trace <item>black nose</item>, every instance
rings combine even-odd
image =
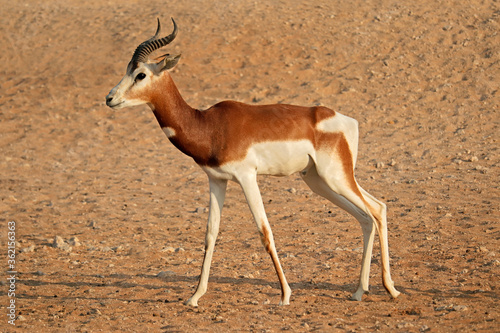
[[[113,97],[107,97],[106,100],[106,104],[109,106],[113,99]]]

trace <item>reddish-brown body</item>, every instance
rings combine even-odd
[[[184,101],[170,77],[166,77],[153,89],[148,91],[150,101],[159,124],[163,128],[168,127],[173,129],[177,135],[169,139],[177,148],[192,158],[201,166],[218,166],[236,160],[243,159],[252,145],[260,142],[310,140],[315,147],[329,145],[335,145],[336,141],[330,133],[319,132],[316,128],[317,123],[336,115],[333,110],[321,106],[307,107],[283,104],[265,105],[251,105],[233,101],[223,101],[206,110],[201,111],[192,108]],[[340,135],[336,135],[337,140],[341,139]]]

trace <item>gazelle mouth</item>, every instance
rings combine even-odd
[[[112,105],[108,103],[106,103],[108,107],[113,108],[111,109],[115,109],[117,108],[125,102],[122,102],[124,101],[120,102],[116,104]]]

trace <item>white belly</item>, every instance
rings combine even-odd
[[[284,176],[298,172],[306,168],[310,161],[310,156],[314,154],[314,149],[312,143],[306,140],[288,142],[283,141],[260,143],[251,147],[243,163],[256,167],[257,174],[262,174]]]
[[[314,158],[314,148],[312,144],[309,140],[299,140],[297,141],[278,141],[266,142],[253,145],[248,151],[246,157],[242,160],[227,163],[218,167],[204,167],[203,169],[209,174],[218,178],[233,179],[237,176],[250,170],[255,171],[259,174],[282,176],[286,176],[306,169],[311,161],[311,157]]]

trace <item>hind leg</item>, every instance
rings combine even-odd
[[[364,293],[369,290],[369,276],[375,230],[373,226],[373,221],[366,213],[355,204],[347,198],[335,192],[317,173],[316,167],[312,167],[306,172],[302,174],[302,178],[311,189],[312,191],[325,198],[346,211],[356,218],[360,223],[363,234],[363,252],[358,290],[353,294],[352,298],[359,301]]]
[[[371,207],[374,207],[375,214],[374,214],[377,227],[379,235],[380,246],[381,252],[382,274],[383,284],[386,290],[390,293],[393,298],[399,296],[400,292],[395,289],[393,280],[392,280],[390,271],[388,239],[387,223],[386,210],[386,205],[377,199],[360,187],[359,187],[365,199]]]
[[[353,294],[352,298],[359,301],[364,293],[368,291],[369,287],[369,276],[373,245],[375,230],[373,226],[376,223],[379,230],[384,230],[383,226],[385,225],[385,233],[380,232],[380,239],[381,243],[387,244],[387,228],[386,224],[380,224],[374,215],[379,215],[385,217],[385,205],[379,202],[365,191],[359,188],[353,177],[351,180],[348,174],[341,175],[342,166],[337,167],[334,174],[337,176],[328,178],[323,174],[318,173],[317,166],[313,166],[308,170],[302,173],[302,177],[309,187],[316,193],[322,196],[354,216],[360,223],[363,233],[363,252],[359,284],[357,291]],[[387,255],[387,267],[385,267],[385,259],[383,259],[383,267],[384,285],[394,298],[399,294],[394,288],[388,268],[388,248],[386,245]],[[379,212],[372,207],[376,203],[380,203],[379,208]],[[329,167],[332,166],[330,160]],[[365,193],[368,198],[365,199]],[[326,174],[333,174],[329,172]]]

